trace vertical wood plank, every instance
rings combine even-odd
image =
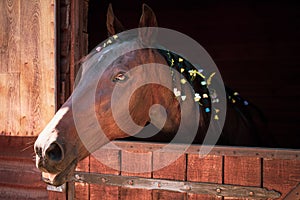
[[[156,200],[168,200],[172,199],[173,200],[173,199],[180,200],[186,200],[187,198],[187,194],[185,193],[173,192],[161,190],[154,190],[153,193],[153,198],[151,199]]]
[[[7,105],[7,100],[8,88],[6,86],[7,78],[8,80],[7,74],[0,74],[0,105]],[[7,124],[6,117],[6,108],[5,106],[1,106],[0,118],[2,122],[0,125],[1,134],[5,134],[6,130],[6,122]]]
[[[185,154],[179,155],[177,153],[161,152],[154,152],[153,155],[153,168],[159,170],[153,171],[153,178],[165,179],[174,180],[184,181],[186,178],[186,156]],[[170,159],[175,161],[173,163],[169,163]]]
[[[150,190],[139,189],[135,189],[121,188],[121,192],[120,197],[121,200],[152,200],[152,191]]]
[[[76,66],[80,56],[79,55],[79,44],[80,44],[78,36],[80,35],[79,27],[78,23],[80,22],[79,17],[79,1],[77,0],[75,0],[71,2],[71,10],[70,15],[71,13],[71,20],[70,18],[71,24],[71,34],[70,61],[70,84],[71,90],[73,90],[76,77],[76,71],[75,66]]]
[[[54,95],[55,78],[54,74],[55,68],[55,24],[54,19],[55,5],[54,0],[35,1],[31,0],[26,1],[18,0],[2,0],[0,4],[3,12],[0,17],[0,23],[2,30],[0,34],[0,73],[7,75],[6,83],[7,89],[6,93],[1,92],[7,99],[6,103],[1,106],[0,111],[2,115],[1,121],[6,121],[5,127],[0,129],[10,135],[37,135],[50,119],[53,115],[55,110],[55,99]]]
[[[0,4],[2,11],[0,18],[1,31],[0,36],[0,49],[1,49],[0,53],[1,57],[0,66],[0,73],[9,72],[19,72],[20,70],[19,68],[20,64],[19,60],[20,56],[20,13],[20,1],[18,0],[11,1],[7,0],[3,0]]]
[[[224,197],[219,197],[211,195],[205,194],[188,194],[188,200],[222,200],[223,198]]]
[[[60,192],[48,191],[48,200],[67,200],[67,196],[66,192]]]
[[[70,66],[72,66],[70,69],[70,78],[71,88],[73,89],[75,81],[76,76],[79,69],[79,67],[78,63],[83,56],[85,56],[88,52],[87,46],[88,46],[87,22],[88,17],[84,17],[87,15],[88,5],[88,1],[76,0],[75,0],[71,2],[71,40],[70,61]]]
[[[6,82],[1,81],[3,86],[8,88],[2,88],[0,92],[2,97],[7,99],[5,103],[3,99],[1,101],[4,103],[0,108],[1,115],[0,120],[2,123],[0,131],[2,134],[9,135],[17,135],[20,130],[20,99],[19,95],[20,91],[19,85],[20,71],[19,66],[20,68],[20,2],[17,0],[13,1],[3,0],[0,4],[2,11],[0,18],[1,33],[0,34],[0,70],[1,76],[6,76]]]
[[[224,183],[227,184],[234,184],[246,186],[256,186],[260,187],[261,185],[261,162],[260,158],[256,157],[243,157],[227,156],[225,157],[224,166]]]
[[[60,58],[57,63],[58,68],[57,73],[58,74],[57,81],[61,84],[60,87],[57,87],[57,94],[59,94],[59,101],[57,107],[60,107],[67,99],[70,95],[70,79],[69,75],[70,71],[70,47],[71,35],[70,16],[71,8],[70,10],[71,5],[69,0],[60,0],[60,27],[59,44],[57,48],[60,53]]]
[[[231,156],[227,156],[225,157],[224,166],[224,183],[227,184],[232,184],[246,186],[255,186],[260,187],[261,185],[261,178],[262,180],[261,173],[262,175],[261,168],[261,159],[258,157],[243,157]],[[240,199],[248,199],[246,198],[237,198]],[[231,199],[229,198],[223,198],[226,199]]]
[[[126,176],[136,176],[140,177],[151,178],[152,166],[152,152],[142,151],[134,150],[136,151],[129,151],[123,150],[121,153],[121,175]]]
[[[186,156],[185,154],[179,155],[175,153],[163,152],[154,152],[153,155],[153,169],[158,169],[160,170],[153,171],[153,178],[164,179],[183,181],[186,180]],[[153,193],[153,199],[184,199],[188,198],[186,193],[172,192],[168,191],[154,190]],[[168,162],[172,160],[175,162],[171,163]]]
[[[75,198],[73,199],[84,200],[89,200],[89,194],[90,196],[89,189],[89,185],[90,184],[86,183],[75,182]],[[76,171],[89,172],[89,169],[90,157],[86,157],[85,159],[81,160],[78,164],[76,168]]]
[[[19,0],[9,1],[11,0],[6,0],[6,10],[6,14],[8,18],[8,37],[9,35],[8,42],[8,58],[7,56],[8,62],[8,72],[20,72],[20,59],[19,59],[21,54],[20,49],[20,17],[21,19],[20,12],[20,2]]]
[[[9,33],[9,29],[8,17],[6,13],[7,11],[6,1],[2,0],[1,2],[0,0],[0,8],[2,9],[2,13],[0,15],[0,26],[2,31],[0,33],[0,73],[7,73],[8,71],[8,56],[9,58],[8,51]]]
[[[115,175],[119,175],[120,173],[120,151],[118,150],[105,150],[101,149],[95,152],[94,152],[90,158],[90,172],[93,173],[111,174]],[[118,200],[119,198],[119,187],[115,186],[108,186],[104,185],[90,184],[90,200],[104,199],[107,200]]]
[[[20,122],[19,118],[20,114],[20,86],[19,82],[20,78],[20,74],[18,73],[9,73],[5,74],[0,74],[0,105],[2,105],[0,108],[0,121],[2,122],[0,126],[0,132],[5,135],[17,135],[19,134]]]
[[[7,100],[6,109],[7,109],[6,120],[6,131],[10,133],[10,135],[19,135],[20,127],[20,113],[21,109],[20,104],[20,73],[11,73],[8,75],[8,79],[6,83],[6,86],[8,90],[7,97],[6,95]]]
[[[274,190],[279,191],[282,195],[282,197],[278,200],[284,199],[285,196],[294,188],[299,184],[300,180],[300,161],[298,160],[277,160],[279,159],[271,160],[267,160],[265,159],[263,163],[263,187]]]
[[[0,1],[0,6],[2,10],[0,17],[0,25],[1,29],[0,38],[0,73],[15,72],[20,72],[19,66],[20,66],[19,58],[20,58],[20,15],[20,1],[18,0],[11,1],[7,0]]]
[[[198,182],[202,182],[217,183],[222,184],[222,180],[223,172],[222,173],[223,160],[222,156],[220,156],[208,155],[204,157],[200,157],[200,155],[196,154],[189,154],[188,157],[187,180],[189,181]],[[219,200],[223,198],[210,195],[204,194],[188,194],[188,199],[191,200]]]
[[[77,200],[89,200],[89,184],[85,183],[83,183],[75,182],[74,184],[75,190],[74,199]]]
[[[21,62],[20,67],[20,89],[21,111],[21,135],[38,135],[39,133],[51,119],[55,111],[55,30],[55,18],[54,14],[55,6],[54,0],[39,0],[37,1],[29,0],[27,1],[21,1],[20,8],[20,33],[21,42],[20,43],[21,54],[20,58]]]
[[[106,186],[94,184],[90,184],[90,200],[100,200],[98,199],[105,200],[119,200],[119,187],[113,186]]]
[[[124,176],[136,176],[140,177],[151,178],[152,164],[152,152],[141,151],[135,150],[137,151],[129,151],[123,150],[121,153],[121,175]],[[137,189],[121,188],[120,194],[120,198],[126,200],[147,200],[152,199],[152,190]]]
[[[120,151],[116,149],[102,149],[95,151],[90,157],[90,172],[101,173],[108,174],[119,175],[120,173]]]

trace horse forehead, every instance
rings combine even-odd
[[[87,57],[85,61],[82,66],[83,70],[82,69],[81,79],[89,79],[89,82],[93,82],[95,81],[90,79],[99,79],[99,75],[104,72],[105,76],[108,77],[112,76],[113,74],[123,70],[126,71],[130,70],[135,67],[140,65],[159,61],[157,62],[161,63],[166,60],[162,58],[154,55],[153,51],[147,48],[143,48],[139,42],[135,40],[116,40],[116,41],[103,48],[97,48],[103,46],[103,44],[99,44]],[[157,51],[156,54],[161,55]],[[149,53],[152,54],[150,57]]]
[[[152,63],[167,64],[165,60],[160,54],[159,52],[152,48],[145,48],[143,49],[138,49],[131,52],[128,52],[125,56],[120,59],[121,62],[119,63],[123,64],[132,65],[135,67],[136,65],[140,65]]]

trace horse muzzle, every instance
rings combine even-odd
[[[67,166],[64,170],[56,174],[49,173],[45,172],[42,172],[42,177],[43,181],[47,183],[55,186],[59,186],[70,180],[72,176],[74,171],[77,164],[77,162],[75,159],[71,164]]]
[[[66,159],[65,156],[65,151],[63,145],[56,141],[50,143],[50,145],[40,145],[40,144],[37,139],[37,142],[35,143],[36,163],[36,167],[42,171],[42,177],[43,181],[49,184],[57,186],[61,185],[70,179],[75,169],[77,163],[77,159],[72,160],[70,159]]]

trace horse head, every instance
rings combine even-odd
[[[36,155],[36,166],[41,170],[44,181],[54,185],[61,185],[70,178],[78,162],[100,147],[112,140],[126,137],[140,132],[145,126],[156,133],[156,129],[165,132],[172,133],[176,130],[183,113],[180,112],[180,107],[184,106],[189,116],[197,110],[193,100],[193,93],[186,85],[186,95],[187,99],[182,106],[172,91],[176,87],[172,81],[170,68],[166,67],[168,63],[161,53],[154,49],[148,48],[142,48],[145,44],[140,40],[132,41],[126,35],[122,38],[116,35],[124,29],[120,21],[116,18],[110,4],[107,15],[107,29],[110,37],[91,52],[82,63],[81,75],[77,85],[70,97],[57,112],[51,121],[39,135],[35,143],[34,148]],[[154,13],[147,5],[143,5],[143,10],[138,27],[157,27],[157,21]],[[139,31],[139,37],[148,38],[150,34],[156,34],[150,31]],[[139,49],[123,53],[122,49],[127,50],[132,45]],[[183,130],[187,131],[191,125],[186,124]],[[115,54],[117,48],[121,52],[119,56]],[[172,76],[179,78],[178,73]],[[167,137],[172,138],[173,134]]]
[[[221,118],[226,118],[223,130],[218,121],[220,113],[213,105],[224,99],[219,100],[215,90],[207,90],[215,73],[205,77],[201,71],[195,69],[193,65],[178,55],[163,49],[148,47],[156,33],[154,28],[139,29],[135,32],[123,32],[124,28],[120,21],[116,18],[110,4],[107,14],[107,27],[109,38],[98,46],[87,56],[83,59],[76,86],[71,96],[57,112],[51,121],[39,135],[35,143],[34,148],[36,155],[36,166],[41,170],[44,181],[53,185],[60,185],[69,180],[78,162],[96,150],[113,140],[133,136],[138,139],[150,138],[151,141],[172,141],[190,144],[194,141],[202,143],[207,132],[212,129],[215,133],[223,131],[218,144],[241,145],[248,145],[255,146],[259,145],[259,134],[257,123],[262,117],[256,108],[237,93],[226,87],[226,92],[227,102],[227,114],[224,109]],[[143,10],[138,27],[157,27],[157,21],[154,13],[147,5],[143,5]]]

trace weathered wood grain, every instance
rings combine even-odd
[[[152,171],[152,152],[148,152],[136,149],[135,151],[130,151],[122,150],[121,155],[121,175],[126,176],[136,176],[148,178],[151,177]]]
[[[121,153],[121,175],[124,176],[135,176],[140,177],[151,178],[152,172],[152,152],[148,152],[140,150],[130,151],[122,150]],[[137,189],[125,188],[121,188],[120,193],[120,198],[123,199],[134,200],[147,199],[151,199],[152,195],[152,191],[150,190]]]
[[[8,42],[8,58],[7,56],[8,62],[8,72],[20,72],[19,68],[21,63],[20,62],[20,57],[21,53],[20,48],[20,18],[21,20],[20,13],[20,2],[16,0],[14,1],[6,0],[6,12],[8,19],[8,37],[9,35]]]
[[[15,72],[19,72],[19,68],[20,62],[19,60],[20,56],[20,47],[19,49],[20,41],[20,19],[19,14],[20,8],[19,1],[16,0],[12,1],[6,0],[0,1],[0,5],[2,13],[0,17],[0,25],[1,29],[0,38],[0,54],[1,58],[0,63],[0,73]]]
[[[187,181],[204,182],[218,183],[220,184],[224,183],[236,185],[247,186],[265,187],[263,180],[264,176],[262,173],[262,159],[264,156],[266,160],[277,158],[283,158],[292,161],[298,161],[299,150],[295,150],[252,148],[224,147],[215,147],[207,157],[199,157],[199,149],[202,147],[197,145],[192,145],[187,151],[188,156],[187,159]],[[139,152],[148,153],[153,152],[153,168],[155,168],[155,162],[165,162],[163,161],[169,157],[161,155],[156,158],[155,152],[160,149],[163,148],[164,144],[157,144],[129,142],[115,142],[117,146],[123,149],[122,153],[127,152],[122,160],[123,163],[128,166],[135,167],[131,162],[132,159],[127,159],[130,153],[135,151]],[[172,179],[177,174],[176,170],[182,170],[178,167],[175,167],[171,165],[169,169],[170,170],[162,169],[162,173],[152,172],[152,178],[159,178],[161,174],[164,176],[168,179]],[[188,194],[188,199],[223,199],[215,195],[204,195]],[[174,194],[171,192],[165,192],[161,193],[153,190],[152,195],[153,198],[159,197],[162,198],[166,197],[166,194]],[[174,154],[179,153],[177,144],[173,146],[174,150]],[[113,148],[104,146],[103,151],[107,150],[111,151]],[[131,177],[136,175],[128,173]],[[276,182],[277,185],[280,189],[280,185]],[[268,187],[268,189],[273,189],[273,187]],[[126,164],[126,162],[130,163],[132,164]],[[135,165],[139,168],[141,166]],[[223,164],[223,158],[225,162]]]
[[[120,174],[121,162],[120,151],[121,150],[115,149],[109,150],[105,149],[101,149],[96,151],[90,156],[90,172],[101,173],[108,174],[112,174],[116,175]]]
[[[5,74],[0,74],[0,106],[0,114],[0,121],[1,119],[0,132],[4,135],[17,135],[19,134],[20,126],[20,118],[19,120],[20,112],[20,86],[19,82],[20,78],[20,74],[18,73],[7,73]]]
[[[78,65],[81,58],[88,54],[88,47],[87,49],[88,44],[87,23],[88,18],[84,17],[87,15],[88,5],[88,1],[76,0],[71,2],[71,38],[70,59],[70,66],[72,66],[70,69],[70,82],[71,90],[72,88],[73,90],[76,77],[78,71],[80,66]]]
[[[90,172],[93,173],[111,174],[118,175],[120,174],[120,151],[118,150],[111,150],[113,151],[104,150],[100,149],[92,154],[92,156],[90,156]],[[121,189],[117,186],[100,185],[94,184],[90,184],[90,200],[104,199],[107,200],[118,200],[119,198],[119,191]],[[103,182],[105,183],[105,181],[103,178]]]
[[[192,154],[193,155],[188,155],[188,168],[187,179],[188,181],[192,181],[216,183],[222,183],[222,167],[223,165],[222,156],[220,156],[208,155],[204,157],[200,157],[200,155],[196,155]]]
[[[224,165],[224,183],[227,184],[236,184],[246,186],[261,186],[261,162],[260,158],[256,157],[237,157],[225,156]]]
[[[218,197],[218,196],[203,194],[199,195],[198,193],[198,195],[194,194],[188,194],[188,200],[221,200],[224,198],[221,196]]]
[[[297,149],[280,149],[249,147],[244,147],[222,146],[214,146],[212,149],[211,146],[203,145],[191,145],[187,150],[186,148],[186,153],[199,155],[200,150],[203,148],[205,149],[207,148],[211,149],[208,155],[243,157],[258,157],[270,159],[283,159],[300,160],[300,151]],[[142,142],[140,143],[136,142],[124,141],[114,141],[113,143],[119,147],[125,150],[132,150],[139,149],[145,151],[154,151],[162,149],[166,145],[161,143]],[[172,144],[168,146],[172,152],[177,153],[182,152],[183,147],[179,144]],[[109,145],[102,148],[109,149],[114,149],[113,145]]]
[[[10,73],[8,77],[8,79],[6,83],[7,84],[6,86],[8,90],[7,96],[7,102],[6,107],[7,111],[6,120],[7,120],[6,127],[6,133],[9,133],[9,135],[19,135],[20,131],[20,112],[21,108],[20,95],[20,73]]]
[[[7,74],[0,74],[0,105],[7,105],[7,99],[8,89],[6,85],[8,78]],[[0,123],[0,125],[1,135],[6,134],[7,115],[7,113],[6,106],[1,106],[0,118],[2,123]]]
[[[66,192],[60,192],[48,191],[48,198],[46,199],[51,200],[67,200],[67,197]]]
[[[96,200],[100,199],[107,200],[119,200],[119,192],[120,188],[116,186],[106,186],[95,184],[90,184],[90,200]]]
[[[162,179],[179,180],[183,181],[186,180],[186,154],[182,154],[165,152],[153,152],[153,169],[159,169],[155,171],[153,171],[153,178]],[[187,198],[187,194],[183,193],[173,192],[168,191],[154,190],[153,193],[153,199],[185,199]],[[168,162],[171,160],[175,161],[172,163]]]
[[[300,182],[296,187],[291,190],[286,196],[284,200],[300,200]]]
[[[74,193],[75,199],[85,200],[89,200],[90,194],[89,188],[89,184],[87,183],[81,183],[75,182],[75,195]],[[77,171],[89,172],[89,169],[90,157],[86,157],[86,158],[79,162],[76,168],[76,172]]]
[[[34,137],[28,137],[6,136],[0,136],[0,199],[48,199],[48,194],[46,189],[46,185],[41,179],[41,172],[35,167],[35,163],[33,159],[33,143],[36,138]]]
[[[254,187],[234,185],[219,184],[195,182],[179,181],[174,180],[156,179],[146,178],[127,176],[111,175],[101,174],[92,174],[84,172],[76,172],[72,180],[79,182],[94,183],[104,185],[109,185],[118,186],[126,188],[146,190],[159,190],[177,192],[183,193],[206,194],[218,196],[229,197],[234,198],[239,197],[259,199],[265,199],[269,198],[274,199],[280,197],[280,193],[272,190],[268,190],[263,188],[258,187]],[[184,197],[187,195],[183,195],[180,197]],[[102,181],[105,180],[105,182]]]
[[[0,115],[0,121],[3,122],[0,126],[0,132],[7,135],[18,135],[22,136],[29,135],[37,135],[50,119],[53,115],[55,110],[55,43],[55,0],[40,0],[36,1],[32,0],[25,1],[19,0],[4,0],[0,2],[1,12],[0,23],[1,28],[0,37],[0,63],[1,85],[1,89],[0,93],[1,97]]]
[[[281,192],[282,196],[279,200],[284,199],[284,198],[287,194],[299,184],[300,180],[300,161],[296,160],[281,160],[277,159],[271,160],[266,159],[264,160],[263,169],[263,180],[264,178],[263,186],[269,189],[271,188],[280,192]]]
[[[261,185],[262,180],[261,173],[261,159],[258,157],[239,157],[225,156],[224,163],[224,183],[227,184],[232,184],[246,186],[255,186],[260,187]],[[245,198],[238,198],[241,199],[247,199]],[[229,198],[225,198],[223,199],[227,199]]]
[[[134,189],[122,188],[121,191],[120,198],[123,200],[151,200],[152,198],[152,191],[150,190],[138,189]]]
[[[174,180],[180,180],[182,181],[186,180],[186,154],[181,154],[165,152],[153,152],[153,169],[157,171],[153,171],[153,178],[158,178]],[[171,160],[174,162],[169,162]]]
[[[20,49],[21,53],[20,60],[20,81],[21,121],[21,126],[20,135],[37,135],[45,126],[49,122],[55,111],[55,47],[55,21],[55,14],[54,16],[55,5],[54,0],[36,1],[30,0],[28,1],[20,1],[20,29]]]
[[[200,157],[200,155],[198,154],[190,154],[188,155],[187,170],[187,180],[189,181],[202,182],[217,183],[222,184],[222,180],[223,172],[222,170],[223,164],[222,156],[208,155],[204,157]],[[189,199],[194,200],[215,200],[220,199],[220,198],[214,195],[200,194],[188,194]]]
[[[7,200],[25,200],[23,199],[29,200],[33,200],[37,199],[42,200],[46,200],[50,199],[48,195],[46,190],[42,190],[29,188],[14,188],[2,186],[0,188],[0,199]]]
[[[0,15],[0,26],[2,31],[0,33],[0,73],[7,73],[8,71],[8,60],[9,62],[8,56],[9,58],[8,51],[9,36],[8,32],[9,28],[8,17],[6,14],[6,9],[7,11],[6,5],[6,1],[1,1],[0,4],[1,9],[2,7],[2,12],[4,12],[4,13]]]
[[[40,190],[45,189],[46,184],[42,182],[40,172],[35,166],[33,161],[28,159],[28,160],[23,159],[23,160],[18,159],[14,158],[7,159],[3,158],[0,158],[0,174],[1,178],[0,181],[0,185],[4,185],[12,187],[24,187],[24,185],[29,188],[42,189]]]
[[[188,149],[187,157],[181,155],[178,160],[171,165],[151,173],[134,173],[131,171],[120,172],[124,176],[137,176],[149,178],[176,180],[185,180],[194,182],[215,183],[219,184],[221,194],[228,199],[232,198],[231,195],[244,196],[251,196],[250,192],[263,193],[258,195],[278,195],[271,191],[260,190],[260,187],[264,187],[262,179],[264,176],[262,173],[262,156],[266,155],[267,159],[278,157],[283,157],[291,161],[298,156],[299,151],[295,150],[284,150],[249,148],[225,147],[215,147],[210,154],[205,157],[199,156],[199,150],[200,146],[195,145]],[[110,162],[115,163],[120,159],[122,169],[129,169],[133,170],[150,169],[151,164],[153,170],[158,163],[164,163],[168,159],[179,153],[177,145],[174,145],[174,152],[157,153],[157,151],[163,147],[163,144],[153,144],[130,142],[116,142],[117,146],[122,149],[121,154],[116,153],[108,153],[114,150],[118,152],[120,150],[109,147],[105,147],[100,151],[107,152],[102,155],[104,159],[112,158]],[[185,193],[179,193],[168,191],[160,191],[156,188],[153,190],[146,190],[135,184],[136,179],[134,179],[132,187],[127,181],[125,188],[120,185],[111,185],[110,181],[100,186],[95,186],[89,187],[102,192],[108,187],[113,186],[115,190],[109,190],[108,194],[116,196],[118,190],[119,198],[127,198],[131,195],[135,197],[138,193],[147,197],[152,196],[153,199],[160,199],[167,198],[182,199],[186,198],[191,199],[223,199],[223,197],[219,197],[216,188],[202,194],[195,194],[189,191],[187,196]],[[101,172],[96,169],[99,165],[99,169],[103,168],[102,164],[96,164],[93,168],[94,172]],[[107,173],[113,173],[119,177],[118,170],[108,169]],[[96,179],[90,182],[94,184],[97,182]],[[271,190],[275,188],[271,187],[267,188]],[[140,154],[132,154],[140,152]],[[211,187],[218,187],[216,185]],[[229,156],[226,156],[227,152]]]
[[[0,158],[9,159],[19,159],[23,160],[23,159],[32,161],[33,165],[34,163],[34,158],[33,145],[36,139],[36,137],[25,137],[7,136],[0,136]]]
[[[153,195],[152,199],[155,200],[168,200],[172,199],[181,200],[187,200],[188,198],[187,199],[187,194],[184,193],[174,192],[159,190],[155,190],[153,191]]]

